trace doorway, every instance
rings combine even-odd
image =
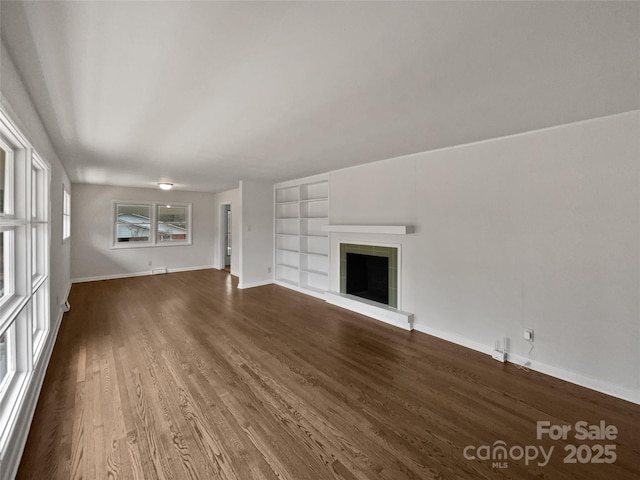
[[[231,268],[232,248],[232,217],[231,204],[220,204],[220,248],[221,246],[220,255],[220,268],[226,270],[230,273]]]

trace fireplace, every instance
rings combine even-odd
[[[362,298],[393,307],[397,307],[398,293],[398,265],[397,261],[398,257],[397,248],[381,246],[350,244],[340,243],[340,292]]]
[[[403,236],[414,233],[414,227],[410,225],[355,225],[337,224],[324,226],[322,230],[330,233],[329,264],[329,289],[325,294],[325,300],[329,303],[409,331],[413,329],[414,317],[412,313],[403,310],[402,295]],[[354,269],[357,274],[351,279]]]
[[[389,259],[385,257],[352,253],[347,253],[346,257],[347,259],[346,293],[357,296],[388,305],[389,301],[388,283],[388,267]]]

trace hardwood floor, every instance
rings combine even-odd
[[[640,478],[640,407],[550,377],[501,364],[484,355],[417,332],[408,333],[274,285],[238,291],[235,278],[223,271],[200,271],[78,284],[73,286],[70,299],[72,310],[65,314],[19,471],[19,479],[313,479],[627,479]],[[556,425],[606,421],[620,431],[615,441],[575,440],[572,429],[566,441],[536,440],[536,422],[547,420]],[[583,444],[581,460],[600,444],[615,444],[615,463],[562,463],[570,448]],[[503,440],[512,455],[503,469],[490,460],[465,459],[465,447],[468,456],[482,457],[483,447]],[[537,448],[539,457],[528,464],[515,447]],[[541,449],[555,448],[547,465],[541,467]]]

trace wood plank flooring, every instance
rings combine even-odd
[[[417,332],[409,333],[274,285],[245,290],[236,289],[236,279],[224,271],[200,271],[77,284],[73,286],[70,299],[72,310],[65,315],[47,374],[18,475],[19,479],[275,479],[308,480],[497,479],[640,479],[640,406],[635,405],[508,364],[503,366],[487,356]],[[573,425],[582,419],[594,425],[602,420],[617,427],[620,433],[614,441],[591,441],[536,439],[536,422],[546,420],[558,425]],[[598,444],[615,444],[614,463],[563,463],[568,447],[583,445],[581,460]],[[465,459],[465,447],[499,446],[502,440],[512,454],[503,465],[493,464],[491,459]],[[526,464],[516,447],[555,448],[547,466],[537,465],[543,456]],[[482,457],[483,448],[467,450],[468,456]]]

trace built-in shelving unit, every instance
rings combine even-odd
[[[321,297],[327,291],[329,266],[328,256],[329,250],[328,232],[324,230],[329,223],[329,183],[327,177],[314,177],[306,180],[277,184],[274,189],[275,205],[275,251],[274,255],[275,273],[275,283]]]

